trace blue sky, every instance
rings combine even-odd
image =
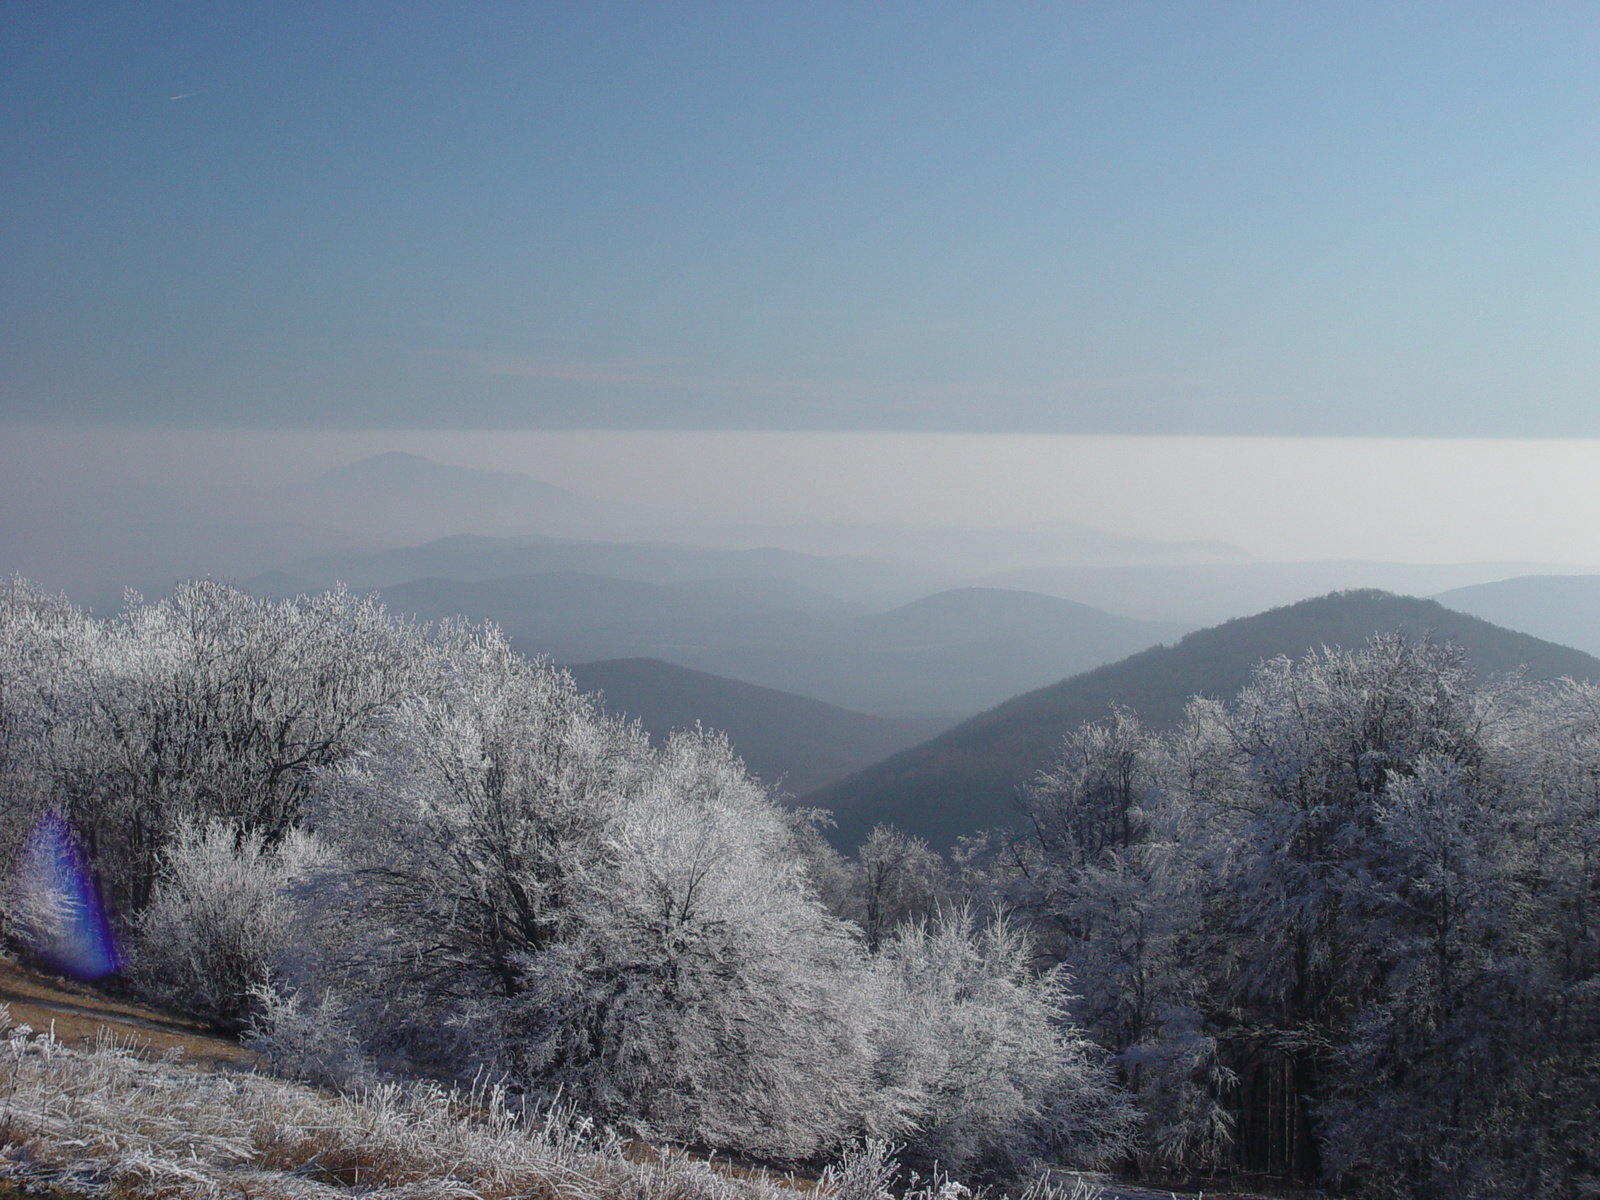
[[[0,11],[0,421],[283,428],[721,429],[1584,438],[1600,435],[1600,11],[1581,5],[1231,4],[30,4]]]

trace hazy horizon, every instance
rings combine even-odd
[[[6,493],[14,503],[28,493],[66,504],[76,495],[183,492],[211,495],[305,483],[335,467],[395,449],[483,471],[512,472],[633,510],[632,525],[856,523],[910,527],[1013,527],[1067,521],[1128,538],[1229,543],[1257,560],[1277,561],[1345,559],[1437,563],[1505,560],[1600,565],[1600,530],[1586,516],[1600,506],[1600,440],[1218,438],[734,431],[271,431],[11,425],[0,446]]]

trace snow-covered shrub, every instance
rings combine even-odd
[[[916,1128],[908,1140],[916,1161],[937,1162],[954,1171],[1010,1176],[1020,1173],[1034,1157],[1085,1163],[1114,1157],[1126,1148],[1132,1115],[1103,1064],[1103,1053],[1068,1020],[1069,981],[1063,970],[1034,970],[1034,947],[1026,933],[1000,915],[981,922],[969,908],[944,913],[938,921],[903,925],[884,946],[878,961],[890,987],[893,1027],[882,1032],[883,1077],[913,1094]]]
[[[349,1092],[358,1091],[373,1079],[372,1063],[363,1052],[345,1006],[330,989],[311,1003],[302,991],[287,992],[264,982],[251,987],[250,996],[253,1010],[243,1040],[247,1046],[268,1060],[276,1073],[287,1078]]]
[[[145,989],[176,1009],[224,1026],[240,1027],[250,1011],[252,995],[271,978],[274,960],[288,950],[294,937],[294,907],[287,892],[310,876],[325,861],[322,847],[309,835],[296,829],[272,846],[261,832],[244,830],[220,819],[202,824],[182,822],[164,853],[152,901],[137,920],[135,975]]]
[[[346,877],[316,897],[313,908],[332,909],[329,954],[364,977],[358,988],[406,997],[425,1024],[487,998],[516,996],[523,988],[524,957],[566,940],[574,906],[590,893],[592,877],[615,851],[612,833],[619,796],[649,771],[649,743],[638,730],[602,716],[566,674],[516,655],[496,630],[464,631],[453,648],[448,683],[433,695],[413,697],[370,721],[359,753],[322,772],[314,825],[342,853]]]
[[[569,939],[525,959],[526,990],[512,1006],[525,1067],[551,1085],[560,1083],[594,1109],[654,1134],[792,1158],[808,1156],[842,1142],[871,1119],[870,1052],[859,1007],[865,964],[853,934],[806,892],[803,873],[789,850],[790,826],[720,738],[696,732],[675,735],[659,753],[649,776],[620,799],[609,841],[614,853],[592,879],[592,891],[573,909]]]
[[[893,1200],[893,1188],[900,1170],[895,1147],[883,1138],[867,1138],[845,1148],[836,1160],[825,1168],[820,1177],[821,1190],[840,1200]]]
[[[151,900],[163,853],[181,822],[226,821],[276,840],[298,822],[314,768],[333,763],[352,751],[370,716],[427,684],[440,636],[393,617],[374,599],[356,597],[341,589],[288,601],[265,601],[211,580],[181,584],[170,598],[147,604],[132,596],[124,613],[112,620],[64,619],[31,605],[25,623],[32,646],[30,688],[2,689],[28,693],[42,733],[32,754],[33,770],[56,808],[83,833],[114,905],[127,919],[136,916]]]

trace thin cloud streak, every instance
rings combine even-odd
[[[781,395],[787,398],[835,401],[866,399],[885,401],[924,399],[983,402],[1001,398],[1034,399],[1160,386],[1193,386],[1196,381],[1172,375],[1142,374],[1097,378],[1075,378],[1040,381],[983,381],[972,383],[926,383],[903,381],[799,378],[755,375],[738,377],[649,373],[624,365],[562,361],[531,357],[458,351],[442,353],[489,376],[564,381],[639,388],[721,391]]]

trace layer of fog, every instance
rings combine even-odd
[[[312,559],[340,561],[457,534],[656,543],[731,550],[772,547],[862,564],[860,580],[835,570],[840,597],[884,608],[950,586],[978,584],[1055,594],[1129,617],[1202,624],[1338,587],[1375,586],[1422,595],[1523,575],[1583,572],[1600,561],[1600,442],[1065,437],[980,435],[505,431],[351,432],[11,427],[0,437],[0,569],[18,570],[104,610],[128,587],[160,595],[178,578],[204,574],[244,580]]]

